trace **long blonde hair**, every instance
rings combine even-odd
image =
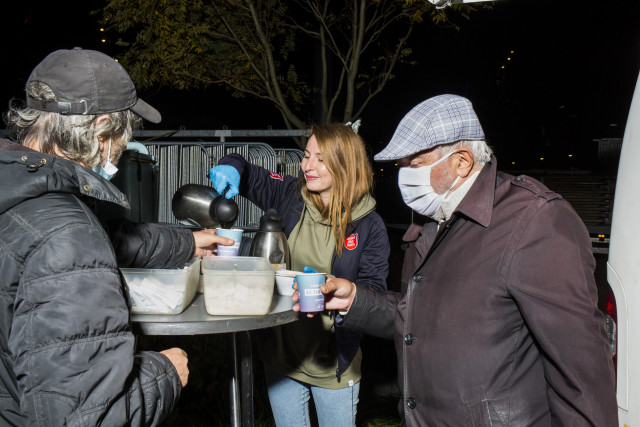
[[[373,173],[363,140],[352,128],[340,123],[335,124],[317,125],[312,126],[312,133],[316,138],[323,162],[331,176],[332,180],[331,194],[329,202],[325,207],[319,194],[308,190],[303,180],[302,189],[307,198],[311,200],[324,219],[329,221],[334,238],[338,255],[342,253],[342,243],[348,225],[352,223],[352,208],[366,195],[370,194],[373,186]]]

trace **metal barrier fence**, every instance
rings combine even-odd
[[[275,149],[265,143],[257,142],[205,142],[193,141],[167,142],[153,140],[145,143],[151,155],[156,159],[159,170],[158,196],[158,222],[178,223],[171,209],[171,201],[177,189],[186,184],[198,184],[210,186],[209,171],[224,156],[233,153],[238,153],[250,162],[263,167],[272,172],[297,176],[299,172],[299,165],[304,153],[297,149]],[[260,216],[264,213],[258,207],[242,196],[237,196],[233,199],[237,202],[239,209],[239,215],[235,226],[249,230],[258,228]]]

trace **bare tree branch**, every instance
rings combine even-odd
[[[312,115],[322,116],[324,121],[334,121],[334,116],[348,122],[364,114],[371,101],[386,88],[401,64],[409,63],[407,45],[413,34],[413,26],[424,18],[439,26],[458,24],[449,20],[449,11],[466,20],[473,8],[457,5],[444,12],[436,10],[428,0],[189,0],[159,2],[152,0],[107,0],[103,11],[104,25],[119,35],[118,46],[123,49],[121,59],[140,88],[170,86],[180,89],[203,89],[215,85],[222,85],[230,89],[233,96],[248,96],[270,102],[279,111],[286,128],[306,128]],[[311,102],[314,94],[319,98],[317,103]]]

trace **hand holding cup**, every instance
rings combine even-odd
[[[357,289],[353,283],[345,279],[337,278],[328,278],[325,284],[321,285],[320,289],[325,299],[325,303],[324,308],[328,310],[349,310],[355,298]],[[294,288],[296,291],[293,296],[292,299],[294,303],[299,302],[299,295],[297,285],[294,281]],[[293,310],[298,312],[302,311],[299,304],[295,304]],[[307,313],[307,317],[314,317],[316,313],[314,312]]]
[[[229,238],[234,240],[234,244],[230,246],[218,246],[217,251],[217,256],[238,256],[243,233],[244,229],[235,228],[227,229],[220,227],[216,228],[217,235]]]

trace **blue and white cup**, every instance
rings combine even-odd
[[[300,309],[301,312],[319,312],[324,310],[325,299],[324,296],[320,290],[321,285],[326,282],[326,275],[323,273],[299,273],[295,275],[298,289]]]
[[[234,240],[234,244],[230,246],[220,245],[220,243],[217,247],[218,252],[217,253],[218,256],[238,256],[243,233],[244,230],[236,228],[228,229],[218,227],[216,230],[217,235],[233,239]]]

